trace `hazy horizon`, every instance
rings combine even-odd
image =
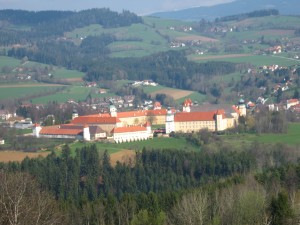
[[[188,0],[184,1],[176,0],[159,0],[145,1],[131,0],[127,2],[118,0],[101,0],[103,1],[89,0],[82,1],[74,0],[54,0],[50,1],[42,0],[0,0],[0,9],[18,9],[38,11],[43,10],[66,10],[77,11],[85,9],[96,8],[109,8],[114,11],[128,10],[135,13],[140,15],[144,15],[156,12],[177,10],[195,7],[200,6],[208,6],[231,2],[235,0]]]

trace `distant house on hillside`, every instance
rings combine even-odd
[[[0,137],[0,145],[4,145],[5,143],[4,139],[1,139]]]
[[[7,120],[12,117],[16,115],[15,114],[8,112],[10,111],[4,110],[0,110],[0,119],[5,120]]]
[[[288,109],[292,106],[294,106],[298,104],[299,104],[299,100],[297,99],[289,99],[288,101],[287,99],[286,105],[286,109]]]

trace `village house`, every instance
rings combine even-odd
[[[0,138],[0,145],[4,145],[5,144],[5,140]]]
[[[7,110],[0,110],[0,119],[5,120],[7,120],[12,117],[16,116],[16,114],[15,113],[11,113]]]
[[[113,129],[111,133],[114,141],[117,143],[127,142],[136,141],[146,140],[153,137],[153,134],[151,130],[151,124],[148,122],[147,122],[143,125],[137,126],[117,127]]]
[[[289,110],[292,112],[299,113],[300,113],[300,104],[295,104],[297,105],[290,106]]]
[[[292,106],[298,105],[299,104],[299,100],[297,99],[290,99],[286,101],[286,109],[288,109]]]

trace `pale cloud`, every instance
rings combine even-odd
[[[0,0],[0,9],[14,9],[37,10],[77,10],[93,8],[100,8],[105,7],[115,11],[121,11],[124,9],[129,10],[138,14],[145,14],[153,12],[168,11],[189,8],[199,6],[205,6],[212,5],[234,1],[235,0],[150,0],[126,0],[128,1],[120,0]]]

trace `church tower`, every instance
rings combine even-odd
[[[111,117],[117,117],[117,109],[114,105],[110,105],[110,109],[109,107]]]
[[[170,134],[170,133],[175,131],[175,122],[174,120],[175,114],[173,110],[169,108],[167,111],[166,120],[165,131],[166,129],[166,134]]]
[[[184,103],[183,104],[183,112],[191,112],[191,107],[193,103],[191,99],[185,99]]]
[[[73,109],[72,116],[72,120],[77,117],[78,117],[78,113],[76,109]]]
[[[37,137],[38,139],[40,136],[40,132],[42,128],[41,127],[39,124],[35,124],[33,127],[33,136]]]
[[[238,103],[239,116],[246,116],[246,108],[245,101],[242,99],[240,99]]]
[[[85,124],[83,130],[83,139],[86,141],[90,141],[91,140],[90,136],[90,132],[89,127],[87,124]]]

